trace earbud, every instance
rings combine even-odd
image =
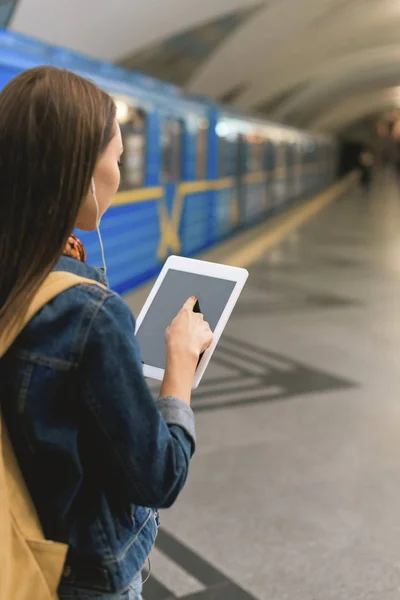
[[[91,188],[94,200],[96,207],[96,228],[98,236],[101,251],[104,273],[108,272],[107,271],[106,263],[105,259],[104,248],[101,234],[100,229],[100,219],[101,221],[99,205],[96,194],[96,191],[94,179],[92,176],[91,183]]]

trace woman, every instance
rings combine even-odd
[[[59,593],[61,599],[91,599],[140,600],[142,585],[140,572],[154,544],[158,526],[158,509],[171,506],[185,483],[189,461],[195,449],[194,417],[190,407],[191,385],[199,355],[210,345],[213,336],[207,323],[192,311],[196,300],[190,298],[166,332],[167,366],[159,400],[154,401],[143,377],[132,314],[119,297],[105,287],[82,285],[60,294],[30,322],[0,364],[1,407],[18,459],[47,537],[70,545]],[[42,281],[52,269],[69,271],[104,283],[103,273],[85,264],[83,251],[71,236],[74,227],[93,231],[110,204],[120,182],[119,163],[123,148],[113,100],[96,86],[72,73],[48,67],[41,67],[24,72],[9,83],[0,95],[0,329],[23,313]]]

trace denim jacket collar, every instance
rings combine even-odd
[[[103,267],[94,267],[80,261],[71,257],[61,256],[59,260],[54,269],[54,271],[65,271],[73,273],[80,276],[95,280],[101,283],[107,287],[109,287],[108,280],[105,271]]]

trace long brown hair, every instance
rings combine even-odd
[[[0,93],[0,333],[24,313],[38,287],[56,263],[73,228],[82,202],[89,192],[91,179],[97,160],[114,135],[115,105],[111,97],[89,81],[68,71],[49,67],[38,67],[24,72],[9,82]]]

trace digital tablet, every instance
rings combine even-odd
[[[176,256],[171,256],[166,262],[151,291],[137,319],[136,326],[136,334],[141,350],[144,376],[158,380],[163,380],[166,363],[166,354],[165,331],[190,296],[195,296],[199,299],[194,310],[202,313],[214,334],[213,343],[200,358],[194,377],[193,389],[197,388],[248,277],[248,273],[245,269]]]

